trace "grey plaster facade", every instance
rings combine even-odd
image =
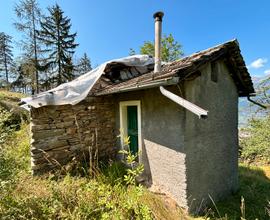
[[[238,189],[238,128],[238,93],[237,88],[224,61],[220,59],[215,63],[213,71],[213,63],[209,62],[198,69],[201,74],[191,79],[182,81],[176,85],[165,87],[170,91],[209,111],[207,119],[202,119],[162,95],[158,87],[149,89],[112,94],[108,96],[93,97],[89,96],[83,101],[73,106],[48,106],[31,110],[32,124],[32,167],[34,175],[55,168],[55,164],[48,162],[48,156],[64,164],[70,160],[76,155],[88,150],[91,143],[92,134],[98,131],[97,145],[100,157],[107,157],[115,159],[116,150],[121,148],[120,143],[115,140],[120,128],[120,102],[139,100],[141,111],[141,156],[140,160],[145,165],[144,177],[149,185],[157,185],[163,191],[169,194],[183,207],[194,213],[198,212],[210,202],[209,194],[216,202]]]
[[[119,103],[122,101],[141,100],[142,161],[145,166],[145,176],[149,183],[157,185],[163,190],[171,195],[178,203],[181,207],[188,208],[190,212],[197,212],[209,203],[209,194],[216,201],[226,196],[237,189],[238,185],[237,161],[238,151],[238,131],[237,127],[238,123],[238,96],[237,89],[225,64],[221,60],[215,64],[216,66],[217,82],[211,81],[211,62],[200,69],[201,75],[190,81],[185,81],[177,86],[171,86],[166,88],[178,95],[183,96],[188,100],[209,111],[209,117],[204,120],[199,118],[195,115],[170,100],[161,94],[158,88],[144,90],[133,92],[123,93],[115,95],[116,99],[116,128],[120,129],[119,118]]]

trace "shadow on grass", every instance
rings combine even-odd
[[[217,204],[217,207],[221,217],[228,216],[224,219],[233,220],[240,219],[240,217],[244,217],[248,220],[251,219],[268,220],[270,219],[270,215],[269,211],[270,207],[270,179],[266,175],[263,169],[256,167],[249,166],[243,165],[239,165],[239,190],[236,194],[231,196],[224,201]],[[245,209],[245,216],[242,216],[240,208],[241,204],[241,197],[245,198],[244,199]]]

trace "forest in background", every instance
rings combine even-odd
[[[86,52],[79,59],[75,59],[74,55],[79,44],[77,42],[77,33],[71,31],[72,24],[71,19],[67,17],[61,7],[57,4],[48,7],[45,12],[41,9],[37,0],[21,0],[14,6],[14,10],[16,17],[14,25],[17,31],[21,33],[22,40],[16,42],[11,35],[0,31],[0,88],[5,88],[9,90],[33,95],[53,88],[63,83],[70,81],[83,74],[89,72],[92,68],[91,61]],[[162,60],[168,62],[178,59],[183,55],[182,46],[173,38],[172,34],[166,35],[162,36]],[[140,48],[140,53],[154,56],[154,43],[146,40]],[[15,46],[20,49],[20,54],[14,58],[13,51]],[[135,50],[130,48],[129,55],[135,55]]]
[[[74,59],[74,54],[78,45],[76,42],[77,33],[71,33],[71,20],[66,16],[64,12],[58,4],[49,6],[45,12],[40,8],[37,0],[23,0],[14,5],[14,11],[16,16],[14,25],[17,31],[21,33],[22,40],[16,42],[11,35],[0,31],[0,88],[6,88],[13,91],[30,94],[34,94],[51,89],[63,83],[70,81],[79,76],[91,70],[92,68],[90,59],[86,53],[78,59]],[[20,49],[20,54],[14,58],[13,51],[15,46]]]

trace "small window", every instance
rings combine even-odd
[[[216,62],[212,62],[211,65],[211,81],[212,81],[216,83],[217,83],[218,79],[218,71],[219,73],[218,64]]]

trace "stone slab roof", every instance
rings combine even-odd
[[[106,72],[100,79],[99,87],[93,90],[93,94],[98,96],[122,92],[125,91],[131,91],[137,89],[144,88],[148,85],[152,85],[152,87],[158,86],[164,83],[164,85],[167,83],[176,84],[175,77],[179,77],[180,80],[184,80],[189,77],[192,77],[193,75],[198,73],[200,67],[210,62],[213,62],[220,59],[224,60],[228,67],[231,75],[236,85],[238,90],[239,96],[249,96],[254,94],[255,92],[252,81],[247,69],[240,50],[238,40],[233,40],[227,42],[205,50],[197,52],[191,55],[170,63],[163,65],[161,72],[153,74],[153,70],[142,75],[134,76],[136,77],[123,81],[117,80],[113,82],[106,76]]]

